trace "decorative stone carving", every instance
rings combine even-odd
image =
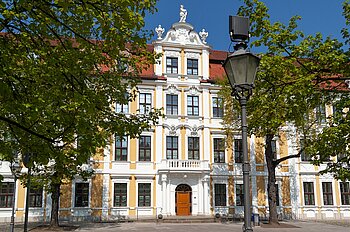
[[[200,91],[201,92],[197,87],[193,86],[192,86],[186,91],[188,91],[190,95],[199,95]]]
[[[155,30],[157,34],[158,38],[157,37],[158,40],[162,39],[162,34],[164,33],[165,29],[160,26],[162,25],[157,25],[159,26],[155,28]]]
[[[173,135],[172,136],[176,135],[176,128],[174,125],[170,127],[169,131],[169,135]]]
[[[201,32],[199,32],[199,36],[200,36],[203,43],[206,44],[207,43],[206,40],[208,36],[208,32],[204,31],[206,30],[204,29],[203,28]]]
[[[180,52],[174,51],[165,51],[164,53],[166,57],[180,57]]]
[[[198,136],[198,128],[195,124],[192,128],[191,135],[192,136]]]
[[[200,54],[198,53],[187,53],[185,54],[186,58],[193,59],[199,59],[200,58]]]
[[[182,4],[181,6],[180,4],[180,18],[179,22],[186,22],[187,12],[187,11]]]
[[[166,89],[167,91],[167,93],[172,94],[178,94],[179,93],[179,89],[173,84],[172,84]]]

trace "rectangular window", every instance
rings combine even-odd
[[[42,207],[42,201],[43,193],[43,189],[41,188],[38,189],[30,188],[29,199],[29,207]]]
[[[125,101],[128,101],[125,103],[116,103],[116,112],[119,113],[128,113],[129,111],[128,99],[129,99],[128,93],[127,93],[123,96],[125,97]]]
[[[167,159],[178,159],[178,137],[176,136],[167,136],[166,139],[166,149]]]
[[[332,183],[330,182],[322,182],[323,199],[324,206],[325,205],[333,205],[333,200]]]
[[[147,207],[151,206],[151,184],[149,183],[139,183],[138,186],[138,206],[141,207]]]
[[[195,160],[199,160],[199,138],[197,137],[188,137],[188,159]]]
[[[11,208],[12,206],[13,197],[14,189],[14,182],[2,182],[0,185],[0,208]]]
[[[151,136],[140,136],[139,141],[139,161],[151,161]]]
[[[173,95],[167,94],[166,97],[166,114],[169,115],[178,115],[178,95]]]
[[[314,183],[312,182],[303,182],[304,194],[304,199],[305,205],[315,205],[314,190]]]
[[[198,60],[196,59],[187,59],[187,74],[190,75],[198,75]]]
[[[350,182],[340,182],[340,186],[341,198],[342,205],[350,205]]]
[[[213,139],[214,147],[214,162],[217,163],[225,163],[225,143],[223,138],[215,138]]]
[[[301,157],[301,161],[311,161],[312,159],[311,155],[309,155],[305,152],[304,148],[305,150],[305,141],[304,139],[300,139],[300,149],[302,149],[300,156]]]
[[[236,206],[243,206],[244,204],[244,197],[243,188],[243,184],[236,184]]]
[[[127,161],[128,153],[128,140],[127,136],[115,136],[115,161]]]
[[[114,201],[113,206],[116,207],[126,207],[127,205],[127,184],[125,183],[114,183]]]
[[[235,163],[243,163],[243,150],[242,139],[235,139],[234,142],[234,147],[235,159]]]
[[[151,94],[149,93],[140,93],[139,98],[139,113],[142,114],[146,114],[150,112],[151,108]]]
[[[213,112],[213,117],[220,118],[224,117],[223,116],[223,100],[222,98],[214,97],[212,98]]]
[[[276,206],[279,206],[280,205],[279,196],[279,188],[278,184],[275,184],[275,190],[276,202]]]
[[[89,183],[76,183],[75,186],[75,207],[88,207],[89,203]]]
[[[216,184],[214,185],[215,199],[215,206],[226,206],[226,184]]]
[[[325,105],[318,105],[316,108],[316,122],[320,124],[322,124],[326,123],[326,116]]]
[[[178,58],[168,57],[166,59],[166,72],[172,74],[177,74],[178,72]]]
[[[198,116],[199,114],[199,97],[197,96],[187,96],[187,114],[190,116]]]

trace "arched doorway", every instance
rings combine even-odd
[[[177,216],[186,216],[191,215],[192,211],[192,190],[190,186],[186,184],[181,184],[177,186],[175,190],[175,211]]]

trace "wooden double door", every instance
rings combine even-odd
[[[178,186],[177,185],[176,192],[176,198],[175,196],[176,202],[176,215],[179,216],[187,216],[191,215],[192,211],[192,198],[191,200],[192,194],[191,187],[187,185],[183,184]]]

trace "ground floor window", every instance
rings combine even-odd
[[[12,206],[13,197],[14,189],[14,182],[4,182],[0,184],[0,208],[11,208]]]
[[[340,185],[341,199],[342,205],[350,205],[350,182],[341,182]]]
[[[42,188],[34,189],[35,188],[30,188],[29,201],[29,207],[42,207],[43,190]]]
[[[114,207],[123,207],[127,206],[127,184],[125,183],[114,183]]]
[[[304,194],[304,201],[305,205],[315,205],[314,190],[314,183],[312,182],[303,182]]]
[[[138,186],[138,206],[141,207],[147,207],[151,206],[151,183],[139,183]]]
[[[333,197],[332,186],[332,182],[322,182],[323,199],[324,206],[325,205],[333,205]]]
[[[214,185],[215,199],[215,206],[226,206],[226,184],[216,184]]]
[[[89,183],[76,183],[75,186],[75,207],[88,207],[89,199]]]
[[[244,202],[243,184],[236,184],[236,189],[235,187],[236,193],[236,206],[243,206]]]

